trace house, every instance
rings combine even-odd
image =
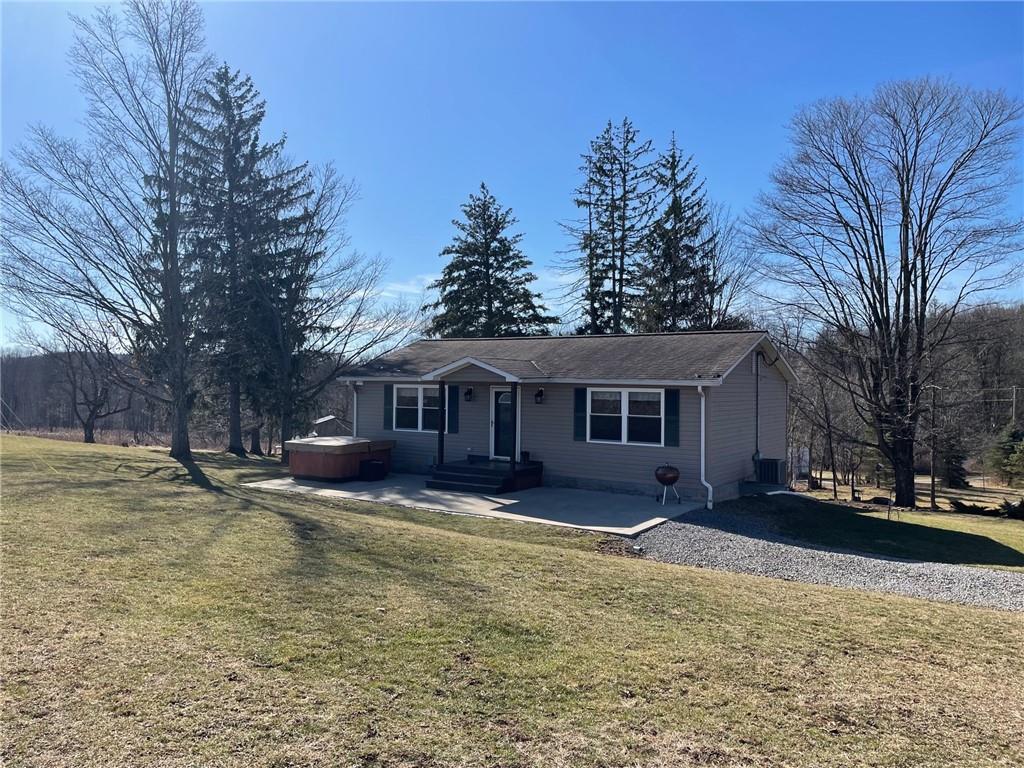
[[[681,470],[677,490],[686,498],[711,502],[739,496],[746,482],[785,483],[788,386],[796,377],[765,331],[720,331],[621,335],[419,340],[347,373],[343,378],[353,387],[353,435],[395,441],[392,462],[397,471],[432,474],[428,487],[497,492],[540,484],[650,494],[658,491],[653,470],[666,463]]]

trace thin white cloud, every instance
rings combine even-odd
[[[381,287],[380,294],[383,298],[412,300],[421,298],[427,292],[427,286],[439,278],[438,274],[425,273],[412,276],[405,280],[388,282]]]

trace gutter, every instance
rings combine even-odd
[[[707,491],[707,498],[705,507],[709,510],[713,509],[713,486],[706,481],[706,408],[705,404],[706,396],[703,386],[698,386],[697,389],[700,399],[700,460],[699,465],[700,481]]]

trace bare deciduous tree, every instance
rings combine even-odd
[[[712,204],[697,240],[711,245],[696,250],[696,265],[702,289],[695,296],[696,313],[694,327],[711,330],[731,329],[741,325],[746,319],[744,302],[750,293],[756,273],[752,251],[743,237],[738,219],[723,204]]]
[[[1014,184],[1022,105],[999,92],[980,91],[926,79],[883,85],[869,98],[823,100],[800,113],[792,124],[793,151],[773,173],[773,190],[762,197],[753,240],[766,257],[764,274],[776,287],[765,298],[811,317],[810,333],[833,340],[836,354],[807,357],[807,363],[842,391],[875,438],[870,442],[893,464],[896,505],[914,506],[914,449],[923,387],[948,360],[950,327],[959,314],[993,289],[1004,286],[1013,268],[1022,223],[1006,218],[1006,203]]]
[[[134,0],[125,6],[123,16],[103,7],[90,19],[74,17],[77,33],[70,59],[90,106],[84,122],[89,136],[84,144],[61,138],[44,128],[35,128],[31,142],[14,153],[20,169],[4,168],[0,180],[6,286],[26,304],[69,304],[98,314],[117,335],[120,350],[145,369],[154,386],[149,391],[171,410],[171,455],[184,461],[191,457],[187,422],[194,397],[196,300],[192,294],[187,219],[183,207],[183,138],[209,62],[204,50],[201,12],[191,0]]]
[[[82,428],[84,443],[94,443],[97,421],[128,411],[132,406],[131,389],[120,385],[125,377],[121,358],[111,353],[111,344],[102,337],[103,329],[80,311],[67,305],[44,306],[27,316],[49,328],[49,333],[45,336],[30,325],[23,328],[20,337],[22,343],[57,362],[67,385],[67,392],[72,414]]]

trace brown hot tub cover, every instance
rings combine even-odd
[[[326,436],[285,441],[285,447],[289,452],[289,465],[292,476],[326,480],[346,480],[358,477],[361,460],[376,460],[384,462],[386,470],[390,471],[390,453],[395,443],[391,440],[375,440],[346,436]]]

